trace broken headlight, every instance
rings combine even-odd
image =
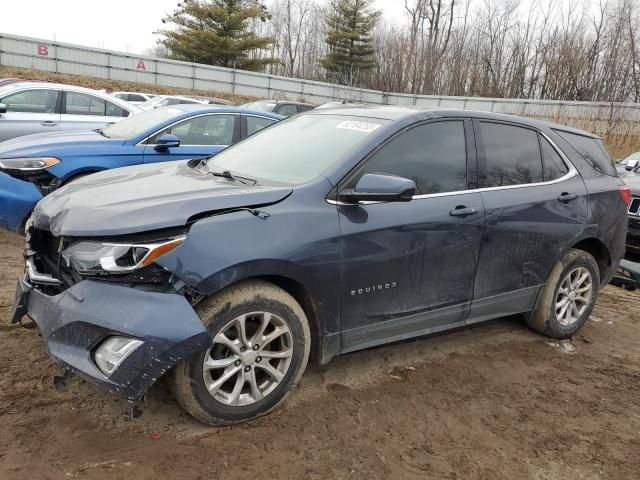
[[[54,157],[35,157],[33,158],[16,158],[0,159],[0,168],[9,170],[32,171],[37,171],[46,169],[60,163],[60,160]]]
[[[67,266],[82,274],[96,274],[101,272],[118,273],[127,273],[148,266],[154,262],[161,256],[175,249],[184,241],[185,237],[181,236],[158,242],[135,244],[99,242],[93,241],[79,241],[66,248],[62,253],[62,258]]]

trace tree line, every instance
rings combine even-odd
[[[393,0],[404,3],[403,21],[389,21],[373,7],[373,0],[274,0],[267,5],[259,0],[184,0],[163,21],[165,25],[155,52],[178,59],[393,92],[419,94],[615,102],[640,101],[640,41],[638,37],[640,18],[637,0],[602,0],[598,3],[570,3],[553,0],[536,0],[525,6],[516,0]]]

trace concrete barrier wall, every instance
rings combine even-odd
[[[272,75],[124,53],[7,34],[0,34],[0,65],[28,68],[60,73],[83,75],[109,79],[202,90],[207,90],[259,97],[296,100],[300,99],[318,104],[333,100],[344,99],[379,104],[449,107],[522,115],[550,120],[567,121],[574,124],[579,120],[587,122],[600,133],[613,129],[627,132],[640,130],[640,105],[628,104],[464,97],[410,95],[347,87],[328,83]]]

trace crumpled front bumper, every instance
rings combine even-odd
[[[18,282],[17,288],[14,319],[20,319],[25,313],[36,323],[43,337],[49,354],[58,364],[90,382],[129,400],[139,400],[151,385],[178,362],[206,349],[214,342],[191,306],[183,296],[176,294],[146,291],[128,286],[97,281],[85,280],[54,296],[47,295],[35,287],[25,274]],[[110,377],[105,376],[93,361],[93,351],[104,340],[111,335],[123,335],[137,338],[145,342],[125,359]]]
[[[28,215],[33,209],[38,201],[42,198],[42,194],[35,185],[29,182],[14,178],[5,173],[0,172],[0,228],[16,231],[20,228]]]

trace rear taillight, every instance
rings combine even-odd
[[[627,208],[630,206],[631,200],[631,191],[629,187],[625,185],[626,186],[621,186],[617,189],[621,197]]]

